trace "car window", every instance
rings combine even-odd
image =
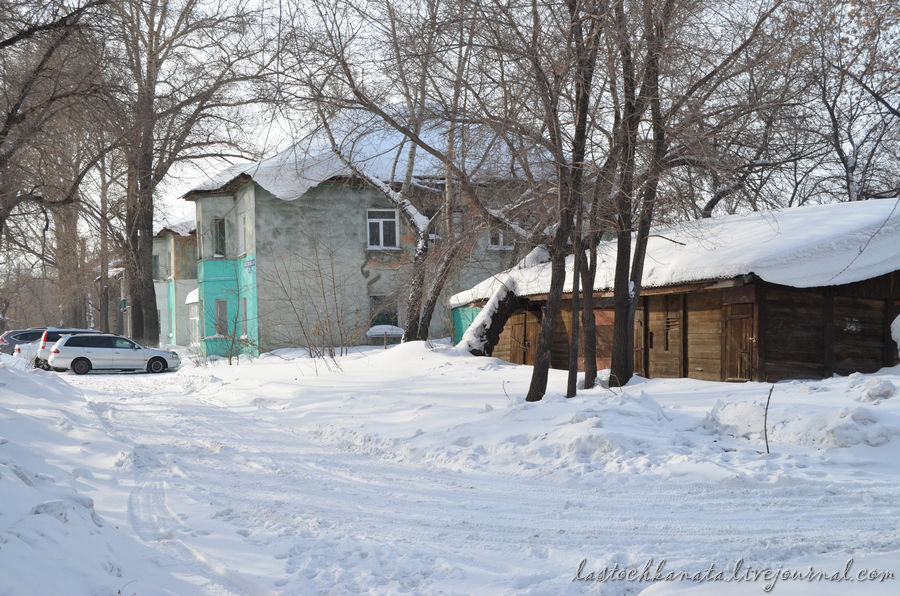
[[[124,338],[115,338],[114,343],[115,341],[114,347],[118,349],[131,349],[135,347],[135,344],[129,340]]]
[[[50,342],[54,342],[58,340],[59,340],[62,335],[60,332],[47,332],[47,336],[46,339],[48,343]]]
[[[43,333],[42,331],[33,331],[20,334],[15,338],[23,343],[36,341],[40,339]]]
[[[67,347],[86,347],[86,337],[75,336],[70,338],[63,344]]]
[[[84,347],[95,348],[112,348],[112,338],[108,337],[89,337],[80,338],[84,341]]]

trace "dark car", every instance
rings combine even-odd
[[[0,352],[12,355],[17,344],[32,343],[38,341],[41,337],[46,328],[32,328],[8,331],[0,335]]]

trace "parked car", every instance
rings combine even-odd
[[[39,340],[31,343],[21,343],[16,345],[13,354],[15,357],[24,359],[31,363],[33,363],[38,351],[40,344]]]
[[[50,353],[50,349],[54,343],[64,336],[75,334],[92,334],[101,333],[100,331],[89,329],[51,328],[47,328],[41,336],[37,352],[35,355],[33,363],[35,368],[42,368],[45,370],[50,370],[48,363]]]
[[[92,370],[145,370],[152,373],[160,373],[168,369],[176,369],[180,367],[180,357],[176,352],[143,347],[128,338],[111,334],[79,334],[62,337],[50,348],[49,367],[59,371],[71,369],[77,374],[82,375]]]
[[[38,341],[46,328],[43,327],[39,328],[32,328],[8,331],[0,335],[0,352],[13,355],[16,345],[24,343],[32,343]]]

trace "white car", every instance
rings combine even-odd
[[[39,341],[39,346],[33,362],[35,368],[41,368],[45,370],[50,370],[49,361],[50,349],[61,337],[74,334],[97,333],[101,332],[90,329],[57,328],[51,327],[44,331]]]
[[[121,336],[109,334],[81,334],[61,337],[51,348],[48,362],[51,369],[62,371],[70,369],[81,376],[92,370],[145,370],[152,373],[160,373],[168,369],[173,370],[180,367],[180,357],[176,352],[143,347],[129,339]]]
[[[17,344],[14,348],[13,354],[15,357],[24,359],[32,363],[37,354],[39,348],[40,342],[36,341],[37,342]]]

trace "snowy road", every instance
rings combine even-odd
[[[728,569],[740,558],[756,567],[781,566],[786,561],[814,562],[828,552],[833,568],[845,553],[874,553],[900,550],[900,505],[894,482],[834,483],[827,479],[760,487],[741,482],[661,482],[656,478],[621,475],[579,477],[500,467],[465,469],[402,456],[402,449],[385,449],[330,437],[305,424],[283,420],[263,399],[242,408],[220,399],[224,391],[199,390],[195,377],[182,374],[65,376],[67,381],[78,387],[111,436],[135,448],[129,459],[135,482],[128,505],[129,524],[139,538],[210,582],[203,587],[210,594],[391,594],[549,594],[636,593],[650,584],[619,582],[589,585],[572,581],[580,560],[588,559],[583,574],[613,564],[641,567],[647,559],[667,559],[666,570],[704,571],[711,562]],[[759,582],[750,593],[763,593]]]

